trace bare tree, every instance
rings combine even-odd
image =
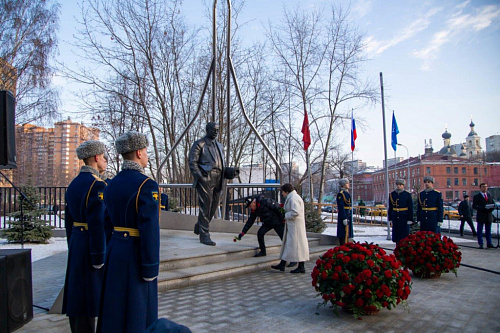
[[[0,7],[0,89],[12,90],[16,96],[16,123],[26,123],[37,121],[41,122],[54,119],[58,114],[58,107],[59,101],[57,91],[52,88],[51,83],[54,70],[49,63],[57,48],[57,39],[56,35],[59,21],[60,5],[54,1],[36,0],[0,0]]]
[[[315,103],[320,91],[318,87],[318,80],[326,52],[326,45],[321,42],[322,30],[320,22],[322,18],[319,10],[308,12],[296,6],[293,10],[285,8],[283,22],[279,25],[269,24],[267,34],[281,70],[275,78],[276,81],[289,87],[292,109],[289,111],[295,114],[295,119],[303,119],[306,112],[314,119],[311,106]],[[293,138],[292,129],[303,123],[297,121],[288,124],[290,131],[289,136]],[[306,178],[302,177],[301,182]]]
[[[318,196],[321,203],[323,193],[326,167],[329,156],[331,149],[338,150],[339,146],[334,147],[334,130],[339,127],[335,125],[338,119],[349,119],[349,111],[348,107],[341,108],[346,104],[360,108],[367,103],[376,101],[377,92],[375,87],[361,80],[360,69],[365,60],[362,41],[363,36],[358,32],[356,28],[348,19],[348,13],[340,7],[332,6],[331,11],[331,16],[326,28],[326,57],[325,64],[328,84],[325,96],[328,106],[324,124],[325,126],[323,134],[318,137],[322,147],[321,167]],[[337,158],[344,155],[337,152]]]

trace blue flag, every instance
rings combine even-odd
[[[393,110],[392,125],[391,144],[394,151],[396,151],[398,142],[397,139],[397,134],[399,134],[399,131],[394,113],[394,111]]]

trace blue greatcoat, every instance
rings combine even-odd
[[[104,269],[96,269],[92,266],[104,264],[106,246],[104,229],[105,207],[103,200],[103,195],[106,183],[93,173],[82,170],[69,186],[66,193],[65,224],[68,243],[68,258],[65,282],[62,313],[76,317],[97,317],[99,312],[99,303]],[[87,166],[87,170],[92,169]]]
[[[419,193],[417,209],[417,220],[420,221],[420,231],[431,231],[436,233],[440,233],[440,229],[437,222],[443,222],[443,203],[442,194],[438,191],[434,190],[426,191],[425,190]]]
[[[389,196],[389,204],[388,215],[389,221],[392,221],[392,241],[396,243],[405,238],[409,235],[409,227],[407,223],[409,221],[413,221],[413,203],[411,195],[408,191],[403,191],[399,193],[396,191],[392,191]]]
[[[336,199],[338,210],[337,236],[340,240],[345,240],[345,227],[343,223],[344,220],[347,219],[350,221],[348,222],[349,228],[349,238],[353,238],[352,215],[352,208],[351,197],[349,193],[345,190],[341,190],[338,194]]]
[[[143,332],[150,325],[158,319],[158,292],[157,279],[150,281],[143,280],[157,277],[159,270],[159,188],[156,182],[140,172],[135,170],[122,170],[109,184],[105,193],[105,201],[114,230],[108,245],[100,313],[97,330],[104,333],[117,332]]]

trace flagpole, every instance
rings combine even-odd
[[[352,183],[351,190],[351,220],[355,219],[354,218],[354,199],[355,201],[354,192],[354,170],[353,155],[354,149],[351,149],[351,163],[352,169],[351,176],[351,185]],[[351,111],[351,128],[353,125],[353,108]],[[352,131],[355,129],[351,129]],[[354,236],[354,232],[353,230],[353,234]]]
[[[383,129],[384,147],[385,169],[385,201],[388,208],[389,188],[388,166],[387,159],[387,146],[386,131],[385,110],[384,97],[383,80],[383,76],[381,71],[380,73],[381,96],[382,107]],[[390,227],[387,218],[387,240],[391,240],[390,229]]]

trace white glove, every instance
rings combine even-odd
[[[343,222],[344,226],[348,226],[347,225],[349,221],[348,219],[344,219]]]
[[[414,223],[411,221],[407,221],[407,225],[411,225]]]
[[[102,264],[98,265],[94,265],[92,266],[96,269],[99,269],[103,267],[104,265],[105,264]]]
[[[441,227],[443,223],[444,222],[438,222],[438,226]]]
[[[143,278],[144,281],[149,282],[153,281],[158,277],[155,277],[151,278]]]

